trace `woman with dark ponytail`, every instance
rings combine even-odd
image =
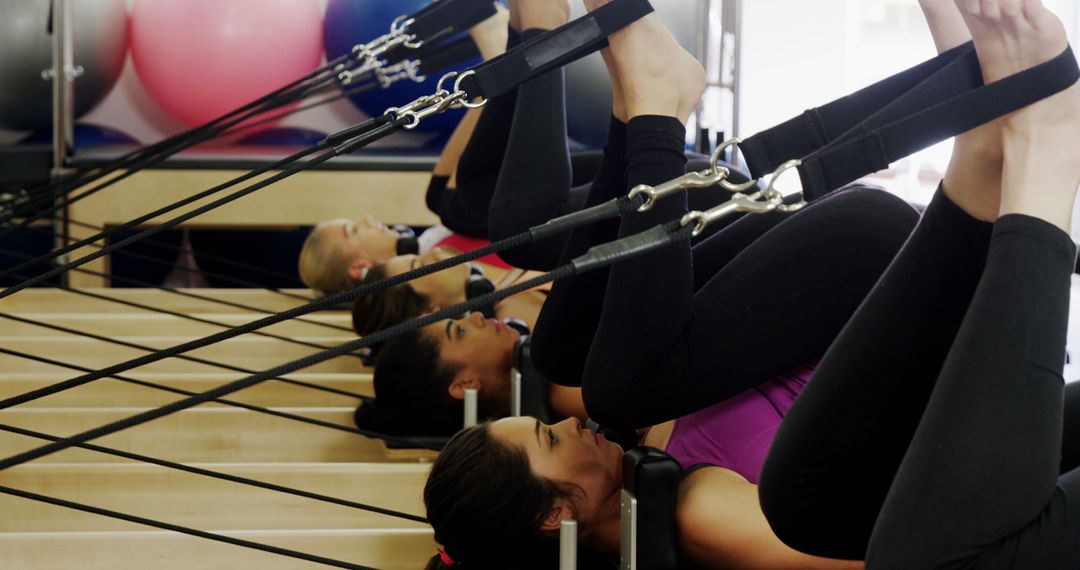
[[[505,444],[492,436],[490,424],[482,424],[475,428],[461,432],[449,442],[443,455],[436,459],[424,491],[428,519],[436,530],[435,538],[443,550],[432,557],[427,570],[452,568],[459,569],[551,568],[557,562],[557,543],[551,532],[544,530],[546,519],[559,502],[574,502],[584,491],[571,483],[559,483],[536,475],[531,471],[529,459],[523,450]],[[491,483],[477,485],[478,478]]]

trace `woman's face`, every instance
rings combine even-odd
[[[344,256],[350,263],[360,261],[372,264],[384,261],[396,254],[397,232],[378,221],[370,214],[356,219],[336,219],[323,222],[318,226],[318,231],[326,232],[326,247],[341,249]]]
[[[573,417],[552,425],[547,425],[534,418],[525,417],[499,419],[491,425],[491,432],[494,437],[507,444],[522,448],[528,456],[532,473],[559,482],[567,482],[579,486],[584,492],[584,503],[576,505],[578,509],[574,516],[582,521],[596,520],[605,516],[605,506],[618,505],[617,501],[612,502],[612,495],[617,495],[622,487],[622,464],[623,450],[618,444],[606,441],[603,436],[581,426],[580,421]]]
[[[433,305],[440,307],[447,307],[465,301],[465,285],[469,276],[469,268],[467,264],[462,264],[410,281],[409,285],[419,294],[428,298]],[[430,251],[421,255],[410,254],[396,256],[386,261],[385,266],[387,277],[393,277],[448,258],[453,256],[439,248],[434,248]]]
[[[463,318],[440,321],[425,327],[423,334],[436,341],[439,347],[439,353],[441,361],[460,369],[464,373],[481,379],[482,389],[491,394],[509,393],[509,372],[513,364],[515,350],[521,334],[498,319],[487,319],[480,313],[472,313]]]

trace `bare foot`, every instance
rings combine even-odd
[[[1001,120],[996,120],[957,136],[942,185],[944,193],[956,204],[974,218],[985,221],[992,221],[997,218],[1000,208],[1000,194],[1003,153],[1001,139]],[[938,52],[947,51],[971,40],[971,34],[954,0],[918,0]]]
[[[944,52],[972,40],[971,35],[956,5],[954,0],[918,0],[928,25],[938,53]]]
[[[1070,231],[1072,206],[1080,179],[1080,154],[1077,150],[1077,135],[1080,131],[1080,85],[1074,85],[1064,91],[1004,117],[1002,123],[1004,157],[1001,214],[1018,213],[1034,216],[1056,225],[1066,232]],[[957,4],[973,35],[986,82],[992,82],[1044,62],[1060,54],[1067,46],[1065,31],[1059,19],[1046,9],[1039,0],[957,0]]]
[[[509,0],[511,25],[515,30],[522,31],[533,29],[551,30],[568,22],[570,14],[569,0]]]
[[[609,74],[612,92],[612,115],[621,122],[626,123],[629,118],[627,112],[627,108],[622,87],[622,81],[617,68],[610,48],[605,48],[601,50],[601,55]],[[611,0],[582,0],[586,9],[591,12],[606,4],[610,3]]]
[[[661,115],[674,117],[685,124],[704,91],[706,85],[705,74],[701,65],[677,43],[656,13],[651,13],[609,37],[611,56],[621,84],[628,118],[643,115]]]
[[[483,59],[487,61],[505,52],[507,43],[507,25],[509,21],[509,11],[497,3],[496,14],[469,29],[469,33],[476,44]]]

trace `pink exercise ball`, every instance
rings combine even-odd
[[[316,0],[136,0],[131,18],[131,51],[137,72],[147,91],[166,112],[190,126],[203,124],[265,95],[308,74],[320,65],[322,53],[322,13]]]

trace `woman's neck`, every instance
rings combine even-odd
[[[620,502],[621,496],[621,487],[607,498],[598,518],[581,527],[586,529],[581,540],[582,544],[590,550],[614,557],[620,556],[621,528],[621,506]]]

